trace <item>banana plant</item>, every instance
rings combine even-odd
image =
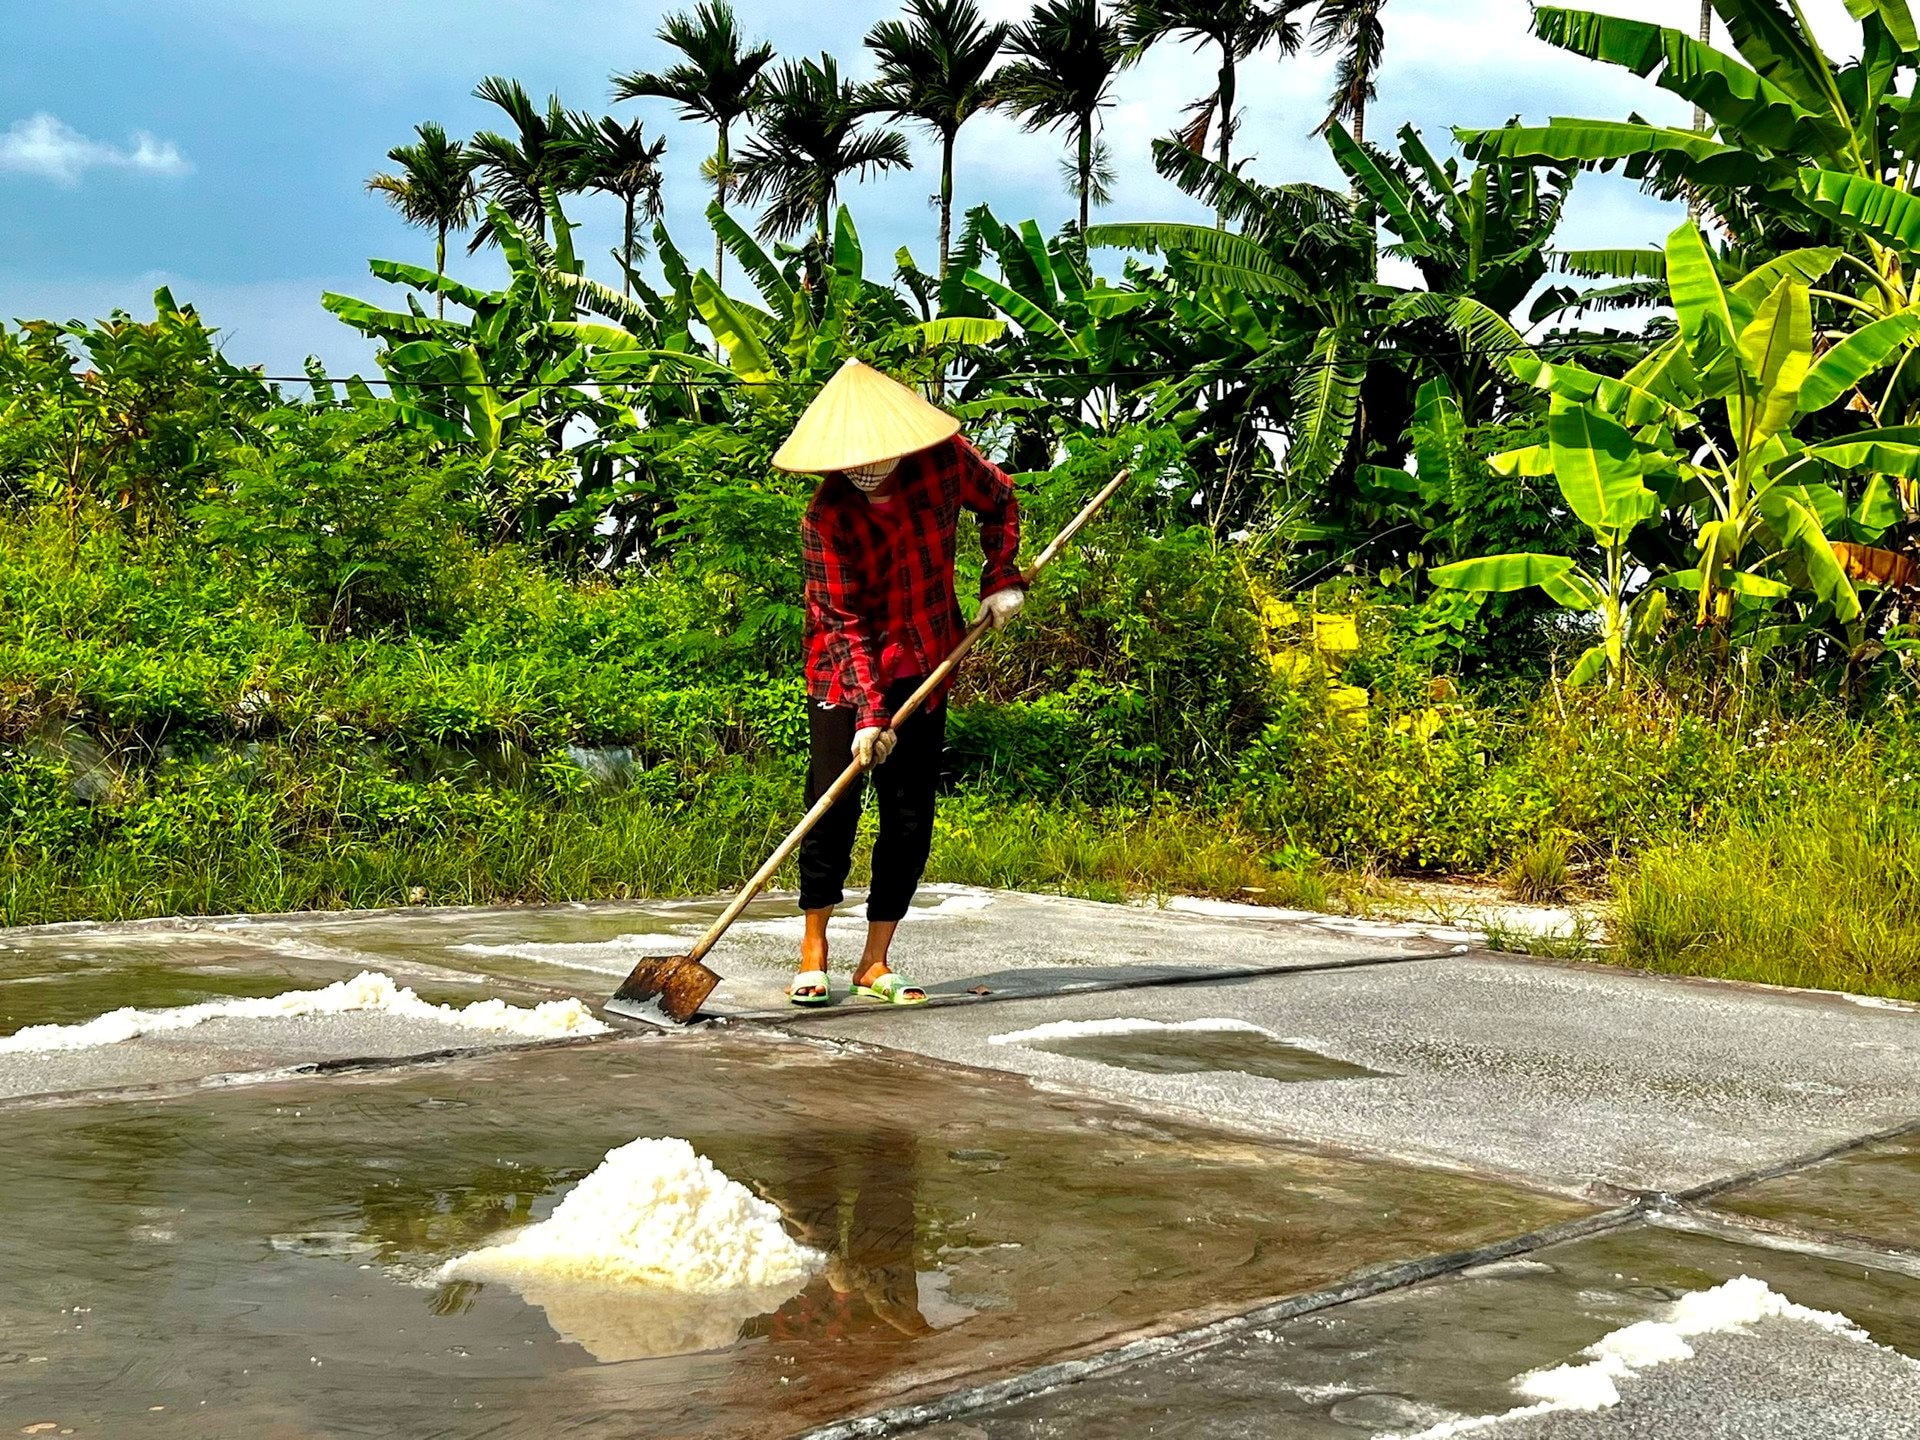
[[[997,342],[1007,330],[1002,320],[970,316],[921,319],[894,288],[866,277],[864,250],[848,208],[839,207],[828,248],[812,244],[785,247],[775,256],[715,202],[707,214],[720,243],[752,283],[759,303],[731,294],[707,271],[690,272],[661,227],[655,234],[673,299],[656,305],[706,329],[718,358],[677,342],[663,349],[646,314],[638,325],[567,322],[553,328],[588,347],[590,373],[611,385],[656,385],[695,375],[707,384],[723,382],[753,404],[779,399],[799,404],[850,355],[859,354],[898,373],[936,375],[960,353]]]
[[[1230,413],[1250,413],[1286,436],[1286,484],[1315,507],[1354,516],[1369,503],[1361,488],[1329,483],[1368,464],[1403,456],[1421,384],[1439,370],[1471,425],[1493,419],[1509,382],[1496,357],[1515,333],[1508,318],[1550,269],[1550,242],[1570,186],[1568,169],[1500,161],[1472,168],[1438,158],[1411,126],[1399,132],[1397,153],[1361,142],[1335,124],[1326,133],[1332,156],[1353,182],[1350,194],[1311,184],[1264,185],[1165,141],[1155,147],[1161,172],[1239,226],[1238,231],[1168,222],[1093,226],[1088,243],[1165,254],[1170,278],[1184,294],[1180,316],[1194,329],[1227,341],[1208,361],[1204,379],[1242,400]],[[1382,283],[1377,270],[1380,255],[1411,262],[1422,274],[1418,289]],[[1406,352],[1419,352],[1424,364],[1408,366]],[[1476,317],[1472,326],[1451,323],[1463,313]],[[1376,242],[1377,227],[1390,237],[1383,251]]]
[[[487,462],[526,438],[555,455],[564,448],[562,433],[576,415],[612,424],[611,409],[585,387],[587,354],[555,328],[587,308],[620,298],[587,281],[572,243],[573,227],[550,196],[551,241],[530,234],[496,205],[488,215],[511,277],[505,290],[485,291],[422,267],[375,260],[369,267],[377,278],[409,287],[406,311],[386,309],[332,292],[322,296],[323,307],[382,346],[378,356],[389,394],[377,397],[363,380],[351,379],[346,388],[356,404],[428,430],[444,441],[469,445]],[[469,321],[428,316],[413,292],[434,293],[471,312]]]
[[[1636,654],[1644,653],[1659,630],[1665,613],[1665,592],[1652,588],[1631,599],[1628,592],[1635,568],[1629,547],[1634,531],[1660,511],[1660,496],[1647,484],[1650,456],[1628,428],[1591,406],[1555,396],[1550,400],[1545,451],[1565,503],[1592,534],[1600,561],[1597,572],[1564,555],[1513,553],[1466,559],[1431,571],[1431,580],[1440,587],[1487,593],[1512,592],[1537,587],[1559,605],[1591,614],[1598,637],[1576,661],[1567,679],[1574,686],[1586,685],[1605,672],[1614,688],[1623,681]]]
[[[1862,603],[1831,540],[1849,527],[1882,532],[1891,521],[1892,483],[1920,480],[1920,427],[1876,427],[1834,435],[1846,422],[1838,406],[1873,414],[1864,387],[1881,372],[1898,365],[1920,339],[1920,308],[1909,308],[1837,337],[1815,334],[1807,273],[1828,263],[1820,253],[1788,252],[1727,286],[1701,233],[1689,221],[1668,237],[1663,260],[1676,333],[1619,378],[1522,350],[1507,359],[1513,374],[1550,395],[1552,442],[1496,458],[1496,467],[1510,474],[1547,475],[1624,488],[1629,472],[1648,487],[1692,549],[1694,561],[1661,577],[1661,585],[1698,592],[1697,622],[1726,628],[1738,608],[1763,610],[1799,593],[1810,617],[1857,622]],[[1849,486],[1863,487],[1859,505],[1848,506]],[[1493,572],[1455,571],[1484,581]]]

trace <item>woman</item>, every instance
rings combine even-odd
[[[963,509],[976,515],[983,554],[982,607],[998,629],[1023,603],[1017,503],[1010,480],[959,434],[959,423],[906,387],[851,359],[817,396],[772,461],[778,469],[823,475],[802,526],[806,611],[805,651],[810,723],[809,805],[832,785],[853,757],[873,773],[880,815],[868,900],[866,942],[852,978],[854,996],[890,1004],[924,1004],[926,991],[891,971],[888,958],[892,938],[914,895],[929,853],[946,718],[944,687],[895,732],[889,717],[957,644],[965,630],[953,586],[958,516]],[[843,898],[864,787],[853,787],[805,839],[800,850],[801,907],[806,919],[800,966],[787,994],[796,1005],[829,1004],[827,920]]]

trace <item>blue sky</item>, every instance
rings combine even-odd
[[[538,97],[556,90],[570,106],[640,117],[669,138],[669,221],[692,250],[705,247],[698,165],[712,138],[654,101],[608,105],[609,73],[664,65],[673,57],[652,37],[666,6],[623,0],[306,0],[0,0],[0,316],[93,316],[122,305],[139,312],[162,282],[223,328],[231,357],[291,374],[308,353],[341,370],[367,365],[367,347],[318,307],[323,289],[380,297],[364,266],[372,255],[430,262],[430,240],[404,225],[362,185],[419,120],[437,119],[458,135],[498,123],[470,91],[488,73],[513,75]],[[1686,109],[1634,77],[1571,59],[1529,38],[1525,0],[1393,0],[1387,11],[1388,55],[1369,129],[1383,137],[1409,120],[1443,143],[1450,124],[1494,125],[1514,116],[1643,114],[1687,124]],[[1213,80],[1210,59],[1170,44],[1124,76],[1106,126],[1120,178],[1105,219],[1192,216],[1192,204],[1153,172],[1146,149]],[[1242,69],[1244,116],[1237,146],[1260,179],[1340,181],[1312,130],[1323,111],[1330,61],[1258,57]],[[1058,144],[994,115],[963,131],[958,160],[958,204],[989,200],[1003,217],[1057,226],[1072,210],[1057,173]],[[746,29],[792,54],[832,50],[855,76],[867,73],[861,36],[896,6],[888,0],[809,5],[735,0]],[[906,244],[932,263],[933,150],[915,135],[916,169],[848,192],[870,254]],[[1572,209],[1567,244],[1639,244],[1665,234],[1675,217],[1621,181],[1583,177]],[[573,201],[589,257],[605,256],[616,236],[611,206]],[[1856,35],[1839,0],[1813,0],[1814,23],[1842,50]],[[1671,22],[1692,0],[1603,0],[1598,8]],[[1026,0],[981,0],[993,16],[1020,19]],[[454,272],[485,280],[494,262],[459,257]]]

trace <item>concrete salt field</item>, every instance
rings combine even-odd
[[[1484,954],[1465,933],[1191,903],[1164,910],[934,888],[902,931],[896,961],[936,994],[927,1008],[795,1011],[780,1001],[799,924],[785,902],[764,902],[723,947],[717,1023],[666,1038],[627,1023],[545,1044],[416,1011],[225,1019],[85,1049],[7,1051],[23,1026],[83,1023],[124,1003],[153,1009],[322,987],[377,969],[436,1005],[602,998],[640,955],[684,950],[717,901],[196,921],[0,932],[0,1096],[15,1171],[0,1269],[0,1433],[190,1435],[1052,1435],[1910,1436],[1920,1425],[1920,1010]],[[627,1300],[540,1297],[430,1277],[448,1257],[542,1217],[614,1144],[682,1135],[834,1258],[824,1273],[767,1314],[667,1314]],[[1754,1299],[1745,1275],[1801,1309],[1669,1336],[1680,1297]],[[1602,1409],[1543,1408],[1515,1382],[1566,1365],[1614,1390]],[[1583,1351],[1601,1341],[1639,1359],[1602,1377]],[[854,909],[834,929],[843,958],[859,945]]]

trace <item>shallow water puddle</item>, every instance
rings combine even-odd
[[[338,959],[277,953],[202,934],[58,947],[43,945],[10,948],[0,960],[0,1038],[32,1026],[79,1024],[123,1007],[157,1010],[231,999],[265,998],[303,989],[318,989],[352,977],[361,968],[348,957]],[[399,984],[410,986],[429,1003],[463,1005],[491,997],[524,1005],[554,998],[556,991],[509,980],[462,977],[442,969],[417,966],[389,966]]]
[[[1920,1135],[1912,1134],[1856,1150],[1810,1167],[1733,1190],[1713,1201],[1714,1208],[1740,1216],[1806,1229],[1840,1232],[1912,1253],[1920,1249]]]
[[[449,1065],[198,1094],[178,1101],[15,1111],[7,1117],[10,1207],[0,1251],[0,1418],[19,1426],[51,1419],[93,1434],[288,1435],[780,1435],[923,1386],[1007,1372],[1191,1309],[1235,1307],[1326,1283],[1366,1265],[1488,1241],[1578,1213],[1573,1204],[1455,1175],[1272,1146],[1034,1092],[1011,1079],[859,1055],[799,1042],[733,1033],[482,1056]],[[545,1216],[610,1147],[647,1135],[678,1135],[779,1208],[792,1235],[828,1253],[826,1269],[770,1313],[694,1317],[642,1297],[573,1294],[550,1310],[496,1284],[433,1282],[438,1265]],[[662,1325],[693,1325],[702,1352],[652,1358]]]
[[[1146,1073],[1173,1074],[1234,1071],[1282,1082],[1297,1082],[1380,1077],[1382,1073],[1261,1034],[1230,1031],[1186,1031],[1162,1030],[1105,1035],[1091,1034],[1028,1042],[1028,1048]]]

